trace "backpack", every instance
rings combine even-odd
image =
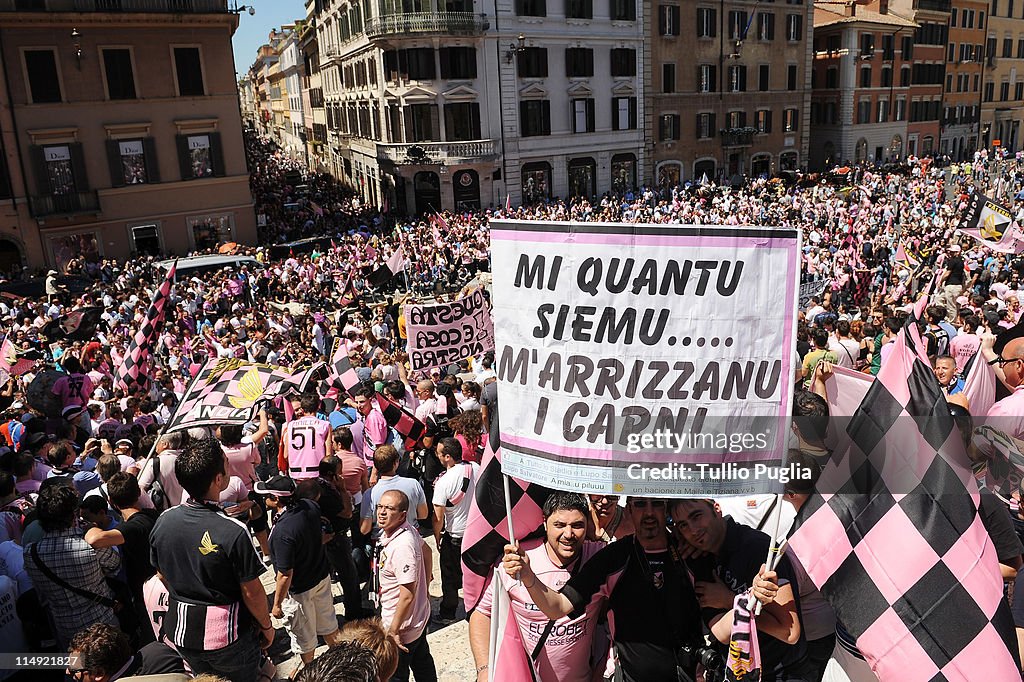
[[[943,328],[933,329],[929,327],[923,335],[927,343],[927,354],[931,356],[948,354],[949,349],[949,337],[947,332]]]
[[[168,501],[166,492],[163,487],[161,481],[161,468],[160,455],[158,454],[149,460],[154,469],[154,479],[149,488],[148,492],[150,499],[153,503],[154,507],[158,512],[162,512],[168,508]]]

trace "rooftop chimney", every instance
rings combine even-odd
[[[848,17],[852,17],[856,16],[856,8],[857,4],[855,0],[850,0],[845,4],[844,9],[844,16]]]

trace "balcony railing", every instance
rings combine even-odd
[[[229,9],[227,0],[0,0],[0,11],[38,11],[61,12],[129,12],[152,13],[227,13]]]
[[[733,147],[752,146],[754,135],[757,134],[757,128],[746,127],[744,128],[736,128],[724,129],[720,131],[723,147]]]
[[[99,212],[100,208],[98,196],[95,191],[58,195],[30,196],[30,201],[32,213],[36,218],[51,216]]]
[[[377,144],[377,158],[397,164],[416,164],[421,165],[442,163],[449,164],[487,159],[497,155],[497,142],[491,139],[457,142],[429,142],[390,144]]]
[[[399,14],[370,17],[365,24],[365,32],[368,38],[376,39],[401,35],[411,35],[420,36],[432,34],[479,36],[490,27],[486,14],[476,14],[469,12],[422,12],[418,13]]]

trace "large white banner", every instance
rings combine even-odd
[[[796,229],[541,222],[493,220],[491,226],[493,265],[493,308],[499,393],[502,458],[505,473],[559,489],[636,495],[701,496],[778,490],[791,469],[781,468],[788,442],[795,359],[795,313],[798,289],[800,235]]]
[[[408,343],[407,348],[411,369],[415,371],[437,367],[446,367],[461,360],[494,349],[494,332],[492,319],[482,289],[476,289],[464,297],[447,303],[429,304],[411,304],[404,307]]]

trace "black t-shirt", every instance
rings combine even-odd
[[[333,486],[323,479],[317,479],[320,485],[321,493],[318,503],[322,516],[328,519],[334,532],[339,533],[345,532],[349,528],[350,520],[341,518],[344,507],[341,495]]]
[[[167,510],[159,516],[150,536],[151,563],[164,577],[171,597],[177,601],[203,605],[229,605],[242,602],[241,584],[257,578],[267,569],[257,557],[247,526],[210,507],[193,504],[184,504]]]
[[[727,515],[725,538],[717,556],[707,556],[689,562],[696,580],[710,580],[711,571],[736,594],[742,593],[750,588],[761,567],[765,563],[772,540],[767,534],[736,522]],[[790,670],[802,663],[806,649],[803,633],[797,645],[790,645],[767,634],[759,633],[758,638],[764,671],[773,671],[780,665]],[[784,554],[775,570],[781,584],[787,582],[793,587],[794,599],[798,598],[797,584],[788,559]],[[705,623],[729,609],[702,609]]]
[[[561,590],[580,613],[591,600],[607,595],[609,609],[614,615],[613,637],[626,682],[677,682],[676,653],[680,646],[702,643],[702,630],[699,607],[691,582],[682,565],[673,561],[670,552],[646,553],[632,535],[605,547],[583,565]]]
[[[117,528],[124,538],[122,552],[128,584],[134,594],[141,594],[143,583],[157,572],[151,563],[150,548],[150,536],[159,515],[154,509],[141,509],[121,524]]]
[[[953,256],[945,261],[945,267],[949,274],[943,285],[963,285],[964,281],[964,260],[959,256]]]
[[[1024,549],[1014,527],[1010,512],[1004,503],[987,487],[983,486],[980,489],[980,512],[982,521],[992,540],[1000,563],[1009,564],[1021,555]]]
[[[321,514],[320,509],[314,501],[304,499],[296,502],[277,517],[269,539],[272,562],[275,568],[280,572],[293,571],[290,593],[297,594],[304,592],[314,587],[328,575],[328,564],[323,546],[320,520]]]

